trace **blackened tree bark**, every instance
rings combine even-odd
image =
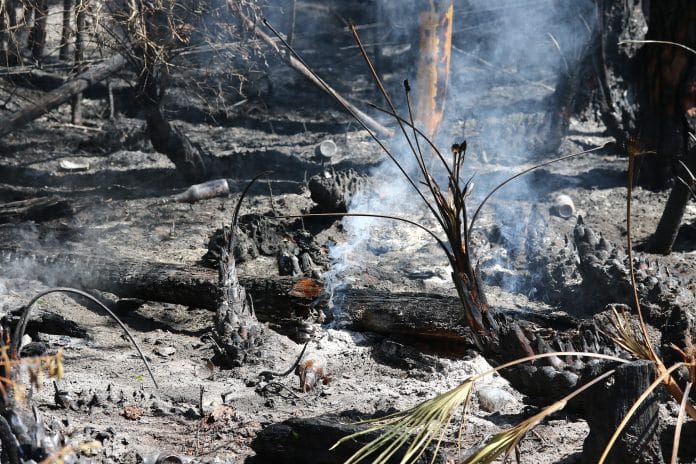
[[[5,27],[0,28],[0,46],[6,47],[6,50],[1,50],[2,54],[2,65],[13,66],[21,64],[21,58],[19,42],[17,38],[18,20],[16,11],[18,6],[17,0],[6,0],[0,4],[0,17],[4,22]]]
[[[62,61],[69,61],[69,44],[71,33],[72,0],[63,0],[62,23],[61,37],[59,53],[59,59]]]
[[[200,182],[208,177],[206,156],[201,147],[192,143],[182,131],[172,126],[165,118],[161,103],[166,90],[166,69],[169,57],[167,52],[171,41],[176,40],[178,34],[171,29],[174,22],[170,11],[161,3],[155,5],[143,1],[139,3],[139,13],[142,18],[142,34],[136,52],[142,67],[139,71],[139,79],[138,94],[145,113],[148,134],[154,149],[168,157],[175,165],[178,171],[190,182]]]
[[[32,57],[36,62],[43,58],[46,40],[46,30],[48,14],[48,0],[35,0],[34,8],[34,24],[31,30],[29,38],[29,47],[31,50]]]
[[[139,86],[139,97],[142,103],[145,113],[148,135],[155,150],[167,156],[174,164],[179,172],[189,181],[198,182],[207,179],[206,156],[200,146],[193,144],[183,132],[169,123],[164,116],[161,105],[161,101],[165,91],[165,85],[162,76],[150,66],[146,65],[145,70],[141,75]]]
[[[693,172],[696,168],[694,135],[696,127],[696,56],[681,47],[664,44],[618,44],[624,40],[638,39],[668,41],[696,48],[696,3],[684,0],[616,2],[611,0],[596,0],[600,27],[600,44],[596,70],[599,82],[599,91],[604,122],[620,143],[625,143],[632,135],[637,138],[642,150],[649,153],[637,159],[636,182],[649,188],[662,189],[673,185],[661,219],[647,246],[647,251],[666,254],[670,252],[677,235],[690,194],[688,187],[673,179],[677,177],[688,178],[680,160]]]
[[[80,72],[84,70],[85,48],[87,40],[86,24],[87,6],[87,0],[77,0],[75,7],[76,26],[75,47],[75,69]],[[71,106],[71,116],[73,125],[82,123],[82,93],[78,93],[73,98]],[[67,6],[71,0],[64,0]]]
[[[649,163],[650,171],[659,173],[665,178],[676,176],[689,179],[679,161],[683,162],[692,172],[696,172],[696,145],[693,138],[696,132],[696,56],[688,51],[672,45],[655,44],[644,46],[642,79],[643,97],[640,122],[641,140],[663,157],[668,156],[669,160],[659,172],[655,167],[655,163]],[[650,25],[647,36],[647,40],[665,40],[696,48],[696,3],[685,0],[668,0],[650,3]],[[673,187],[656,230],[648,244],[648,251],[666,254],[670,252],[676,238],[690,195],[688,187],[678,180]]]

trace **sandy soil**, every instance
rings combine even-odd
[[[22,407],[27,414],[35,406],[47,430],[61,435],[66,443],[77,444],[96,438],[103,446],[95,452],[94,462],[155,463],[170,453],[190,462],[242,462],[255,454],[249,445],[260,429],[291,417],[355,410],[368,414],[406,408],[457,385],[468,376],[490,368],[480,356],[453,358],[431,353],[423,354],[426,363],[407,370],[377,360],[373,352],[385,343],[406,343],[330,325],[320,326],[307,348],[327,358],[331,383],[304,394],[295,375],[280,379],[277,390],[258,382],[259,371],[287,369],[303,346],[269,329],[259,360],[229,371],[210,366],[212,313],[204,310],[148,301],[131,312],[120,314],[150,360],[160,388],[156,390],[142,364],[116,324],[81,300],[54,294],[39,301],[40,308],[58,312],[88,328],[90,337],[83,339],[40,333],[33,337],[65,353],[65,377],[56,384],[65,394],[58,406],[51,379],[43,379],[44,387],[31,393]],[[52,194],[72,202],[75,215],[40,223],[26,222],[0,225],[0,243],[18,244],[40,254],[75,252],[92,255],[194,264],[204,255],[210,235],[230,219],[239,194],[188,204],[162,201],[188,187],[165,156],[155,152],[148,143],[116,141],[116,150],[104,150],[112,133],[138,133],[143,121],[121,117],[113,122],[96,119],[81,127],[70,127],[67,105],[0,141],[0,202]],[[258,172],[272,168],[272,198],[265,187],[254,190],[243,206],[243,213],[265,214],[279,208],[284,215],[305,212],[312,206],[305,179],[330,167],[355,167],[365,173],[383,157],[365,134],[319,99],[320,104],[301,110],[252,102],[238,107],[232,126],[176,121],[193,140],[202,144],[219,162],[217,176],[232,179],[237,192]],[[573,233],[574,220],[560,218],[550,211],[556,194],[568,194],[585,221],[616,244],[625,242],[625,159],[606,153],[588,155],[549,167],[526,185],[541,188],[501,191],[483,215],[475,238],[484,269],[495,283],[502,245],[489,240],[504,211],[511,210],[521,223],[537,207],[548,226],[545,233],[554,240]],[[391,248],[365,262],[362,283],[394,290],[418,290],[452,293],[446,264],[433,244],[405,229],[406,246]],[[463,454],[505,427],[515,424],[534,410],[501,377],[493,376],[480,383],[463,430]],[[541,425],[520,444],[522,463],[578,463],[588,425],[563,411]],[[51,275],[23,275],[21,268],[0,269],[0,313],[7,314],[50,285]],[[514,276],[512,285],[489,285],[488,294],[491,305],[532,311],[549,307],[529,288],[514,288],[534,271],[515,261],[505,271]],[[450,141],[465,135],[472,143],[469,167],[483,178],[516,172],[527,164],[498,158],[495,153],[477,154],[477,120],[456,126],[442,137]],[[649,236],[661,213],[667,193],[638,189],[635,193],[635,238],[639,241]],[[602,127],[592,121],[574,120],[558,152],[565,154],[609,142]],[[241,264],[240,273],[263,275],[277,271],[272,256]],[[487,412],[478,401],[480,392],[501,390],[509,393],[509,401]],[[329,137],[338,144],[338,153],[330,160],[316,159],[316,145]],[[521,96],[513,87],[491,85],[491,94],[508,103]],[[341,226],[337,223],[317,236],[319,243],[345,240]],[[514,130],[526,124],[528,115],[511,114],[500,123]],[[65,159],[90,165],[85,172],[68,172],[59,168]],[[103,111],[104,101],[87,100],[88,115]],[[457,462],[454,436],[444,442],[445,451]],[[694,262],[693,251],[679,251],[672,259]],[[696,207],[689,205],[685,224],[696,220]],[[115,303],[119,296],[98,293],[106,302]]]

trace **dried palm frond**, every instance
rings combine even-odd
[[[462,406],[465,410],[469,402],[473,386],[476,378],[472,377],[453,389],[435,397],[411,409],[374,421],[375,426],[348,436],[338,441],[331,449],[355,438],[382,429],[387,430],[367,444],[347,460],[345,464],[356,464],[371,455],[380,452],[378,456],[371,461],[373,464],[386,463],[409,439],[414,438],[403,456],[402,462],[416,462],[431,443],[437,439],[435,449],[436,454],[444,434],[455,412]]]
[[[613,329],[610,338],[619,346],[637,358],[640,359],[655,361],[653,357],[654,353],[647,344],[641,333],[637,333],[635,329],[631,324],[627,314],[623,307],[621,307],[621,313],[617,310],[616,305],[612,305],[611,309],[614,314],[614,318],[610,319]]]
[[[383,430],[381,434],[365,445],[347,460],[345,464],[356,464],[374,455],[369,462],[376,464],[386,464],[400,449],[404,453],[400,460],[402,464],[415,463],[433,442],[433,463],[442,441],[457,411],[461,408],[463,412],[460,421],[464,421],[467,407],[475,382],[503,369],[534,360],[555,356],[582,356],[609,360],[624,363],[629,362],[624,359],[612,356],[594,353],[576,352],[556,352],[535,355],[515,360],[466,379],[458,386],[448,391],[405,411],[396,413],[386,417],[365,421],[373,426],[345,437],[334,444],[333,449],[342,444],[364,435]],[[614,372],[610,371],[581,387],[541,412],[512,428],[495,436],[480,452],[480,456],[499,456],[502,452],[507,452],[522,439],[524,435],[548,415],[563,408],[567,401]],[[468,460],[472,463],[480,461]]]
[[[569,400],[578,395],[590,387],[610,376],[614,374],[615,370],[610,370],[594,379],[551,405],[546,407],[536,414],[528,418],[514,426],[499,433],[492,437],[484,446],[480,448],[473,454],[464,460],[462,464],[486,464],[491,463],[503,454],[507,457],[528,432],[538,425],[546,417],[564,408]]]

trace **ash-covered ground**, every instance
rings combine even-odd
[[[290,333],[285,321],[270,321],[259,356],[241,367],[226,370],[211,366],[213,313],[202,309],[148,301],[119,306],[119,295],[94,291],[118,312],[149,358],[161,388],[155,389],[138,357],[116,324],[82,300],[54,295],[40,299],[38,308],[57,312],[89,330],[86,338],[33,332],[32,340],[47,343],[49,353],[63,348],[66,374],[56,385],[63,393],[57,402],[51,379],[29,394],[23,407],[28,417],[33,406],[48,431],[61,434],[71,444],[97,439],[102,445],[93,459],[98,462],[162,462],[170,454],[189,462],[252,462],[255,453],[250,444],[264,427],[291,418],[357,411],[366,415],[404,409],[455,386],[467,377],[490,368],[475,352],[400,337],[356,331],[341,325],[340,303],[328,308],[332,322],[303,321],[312,328],[308,349],[326,358],[330,382],[305,394],[294,374],[277,380],[280,386],[259,382],[258,374],[265,370],[282,371],[291,366],[303,346],[280,333]],[[240,100],[218,124],[187,117],[184,88],[173,89],[168,98],[174,123],[215,158],[215,177],[228,179],[234,194],[187,204],[167,200],[189,187],[167,158],[147,143],[137,108],[129,108],[112,121],[100,119],[106,101],[86,99],[87,124],[78,128],[67,124],[70,110],[66,105],[0,141],[0,202],[7,202],[49,195],[69,202],[72,213],[39,222],[29,220],[0,224],[0,244],[48,256],[60,253],[194,265],[200,262],[215,231],[230,221],[241,190],[258,173],[271,170],[242,204],[242,215],[274,217],[307,213],[313,208],[308,179],[352,169],[369,179],[367,190],[378,192],[375,200],[350,203],[350,211],[402,213],[436,228],[408,189],[384,190],[399,181],[381,167],[386,157],[372,141],[322,93],[282,71],[268,79],[276,87],[259,98]],[[625,244],[626,159],[609,148],[550,165],[501,189],[484,208],[472,237],[490,305],[515,311],[567,311],[578,317],[598,310],[599,298],[575,290],[579,277],[571,272],[550,280],[548,269],[573,233],[577,215],[616,246]],[[553,120],[562,117],[548,104],[558,77],[550,64],[520,60],[508,66],[491,66],[491,60],[465,61],[453,67],[448,120],[438,139],[444,148],[465,138],[469,143],[467,175],[474,175],[473,205],[500,180],[537,162],[599,146],[611,141],[591,110],[571,119],[558,147],[543,149],[556,136]],[[322,275],[339,298],[343,285],[395,292],[410,291],[454,295],[445,256],[427,235],[402,224],[305,220],[307,228],[327,253]],[[479,382],[463,429],[461,451],[464,455],[502,429],[515,424],[536,410],[498,375]],[[563,410],[536,428],[520,445],[521,462],[578,463],[588,425]],[[50,272],[30,271],[21,263],[3,263],[0,273],[0,309],[4,315],[19,308],[56,279]],[[659,218],[668,192],[634,191],[634,240],[646,240]],[[659,262],[683,270],[694,270],[693,230],[696,208],[690,203],[676,251]],[[278,275],[277,249],[240,263],[239,275],[263,278]],[[353,97],[374,99],[363,74],[340,74],[339,88]],[[570,218],[561,218],[553,207],[561,193],[571,198],[575,208]],[[452,435],[442,443],[450,462],[457,462],[458,445]],[[318,145],[326,139],[335,142],[338,151],[328,158],[318,154]],[[403,78],[397,69],[386,77],[393,87]],[[84,170],[65,169],[65,160],[85,166]],[[356,238],[367,232],[372,238],[356,245]]]
[[[88,339],[38,333],[33,338],[48,343],[49,351],[64,349],[66,375],[57,385],[71,397],[68,408],[57,407],[50,379],[27,399],[27,407],[36,406],[49,430],[59,431],[74,442],[96,438],[104,444],[97,460],[125,462],[151,462],[158,453],[169,451],[197,462],[240,462],[254,454],[249,444],[262,427],[296,416],[311,416],[354,409],[369,414],[405,408],[458,384],[469,375],[489,368],[480,357],[447,357],[427,352],[409,367],[376,356],[392,343],[402,346],[410,341],[319,325],[308,349],[326,357],[331,383],[304,394],[294,374],[278,381],[287,387],[278,391],[259,390],[256,377],[261,370],[285,370],[300,352],[301,345],[269,329],[260,360],[233,370],[210,369],[212,312],[150,301],[121,316],[150,359],[161,389],[155,390],[136,354],[113,322],[81,302],[63,295],[40,299],[39,308],[55,311],[89,329]],[[51,194],[70,202],[75,214],[41,223],[27,222],[3,224],[0,229],[3,245],[19,245],[40,256],[64,252],[165,262],[195,264],[202,258],[212,232],[229,221],[239,194],[187,204],[162,201],[187,187],[165,157],[146,146],[104,154],[93,147],[95,140],[112,130],[112,123],[102,122],[88,130],[63,127],[52,115],[3,140],[2,196],[5,201]],[[228,175],[243,183],[272,162],[281,173],[271,185],[273,196],[260,189],[243,204],[242,213],[290,215],[308,211],[313,205],[303,180],[305,173],[285,167],[293,175],[283,177],[284,166],[304,166],[308,176],[344,162],[365,169],[381,156],[362,131],[346,130],[347,120],[328,111],[322,124],[332,132],[310,129],[318,118],[280,107],[258,114],[250,127],[223,127],[177,122],[197,141],[216,154],[221,164],[237,167]],[[572,234],[575,218],[563,219],[552,213],[554,195],[568,194],[586,221],[615,243],[623,243],[625,198],[623,183],[626,159],[606,154],[580,157],[551,167],[536,179],[546,187],[545,193],[516,198],[502,191],[483,214],[475,240],[491,304],[527,312],[551,307],[539,298],[546,284],[535,276],[541,270],[527,268],[524,258],[497,260],[510,247],[524,248],[508,240],[489,241],[498,228],[515,226],[495,217],[496,208],[514,209],[514,216],[524,226],[534,208],[543,219],[545,236],[552,241]],[[385,249],[360,262],[363,272],[353,278],[353,285],[393,290],[413,290],[453,294],[444,258],[432,242],[400,227],[402,243],[385,242]],[[586,425],[572,416],[558,415],[537,429],[521,444],[521,456],[527,462],[578,462]],[[489,412],[475,399],[465,428],[463,450],[479,444],[501,428],[525,418],[525,400],[497,376],[477,386],[477,397],[491,391],[504,399]],[[2,269],[2,312],[18,309],[51,281],[50,275],[22,275],[21,269]],[[646,238],[659,216],[666,194],[636,189],[635,238]],[[601,128],[592,122],[573,121],[570,135],[563,140],[562,154],[605,142]],[[263,256],[239,265],[239,273],[260,276],[277,273],[277,261],[273,256]],[[482,176],[497,170],[515,171],[521,167],[485,163],[471,150],[472,168]],[[341,243],[347,239],[338,221],[314,237],[320,243]],[[315,161],[316,144],[330,138],[338,144],[336,159]],[[89,163],[89,170],[77,173],[61,171],[60,162],[66,160]],[[280,132],[286,121],[305,122],[308,130]],[[140,120],[120,120],[114,124],[139,129]],[[677,252],[669,259],[691,261],[693,253]],[[202,397],[203,414],[220,414],[216,420],[200,417],[199,401]],[[452,438],[444,444],[450,454],[457,450]],[[125,414],[130,407],[143,408],[135,417]],[[690,205],[687,220],[692,221],[696,212]],[[119,296],[100,294],[113,303]],[[593,300],[580,304],[591,309]]]

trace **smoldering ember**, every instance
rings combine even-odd
[[[615,2],[608,0],[326,0],[0,1],[0,462],[5,463],[117,462],[122,463],[485,463],[696,462],[696,408],[692,385],[696,376],[696,31],[696,3],[682,0]]]

